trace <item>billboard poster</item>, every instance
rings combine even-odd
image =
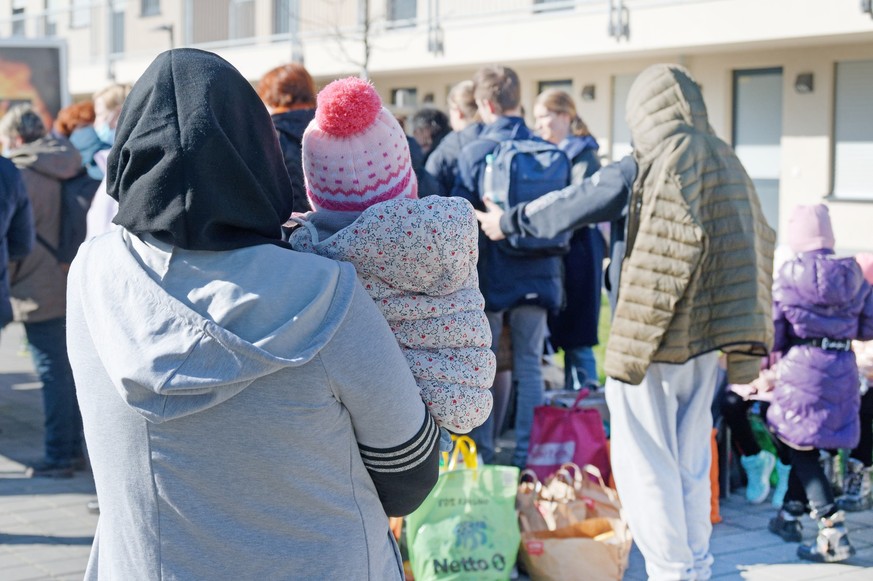
[[[33,43],[9,41],[0,41],[0,117],[12,106],[22,103],[29,103],[42,117],[47,128],[51,128],[59,110],[68,103],[66,76],[65,45],[61,42],[49,42]]]

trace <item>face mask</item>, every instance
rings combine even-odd
[[[107,144],[111,145],[114,143],[116,130],[115,128],[110,128],[108,124],[100,124],[94,126],[94,130],[101,141]]]

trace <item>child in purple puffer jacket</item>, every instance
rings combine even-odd
[[[873,294],[858,264],[852,257],[838,258],[834,255],[834,238],[827,207],[819,204],[795,207],[789,219],[788,244],[797,255],[784,264],[775,276],[773,294],[775,329],[774,352],[782,352],[778,375],[767,417],[770,427],[781,443],[780,457],[791,465],[788,490],[781,510],[769,523],[769,530],[787,541],[801,541],[799,516],[803,515],[808,502],[812,517],[818,521],[819,531],[814,544],[798,546],[798,557],[817,562],[843,561],[855,553],[845,530],[843,511],[838,510],[831,485],[819,461],[819,449],[854,448],[859,440],[859,404],[858,369],[851,345],[852,339],[873,339]]]

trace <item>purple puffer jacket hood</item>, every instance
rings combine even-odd
[[[771,427],[780,439],[796,448],[852,448],[857,445],[859,436],[859,379],[854,353],[850,351],[829,351],[811,345],[797,344],[804,339],[824,338],[835,339],[867,339],[873,336],[873,295],[856,261],[852,258],[836,258],[830,250],[803,253],[785,263],[778,273],[773,290],[775,328],[775,350],[785,353],[779,364],[777,384],[767,416]]]

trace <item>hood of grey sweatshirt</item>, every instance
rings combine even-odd
[[[215,406],[238,394],[257,379],[286,367],[300,366],[311,360],[329,341],[346,315],[355,287],[355,269],[314,256],[300,255],[301,284],[289,293],[270,293],[280,300],[263,301],[251,280],[265,288],[275,284],[262,252],[288,253],[280,247],[257,246],[227,254],[176,249],[147,235],[141,239],[120,229],[94,240],[91,252],[99,252],[103,259],[84,261],[80,281],[98,280],[102,283],[82,289],[83,314],[92,337],[101,338],[94,344],[103,366],[126,403],[151,422],[161,423]],[[246,281],[245,290],[233,280]],[[98,271],[111,270],[111,277]]]

